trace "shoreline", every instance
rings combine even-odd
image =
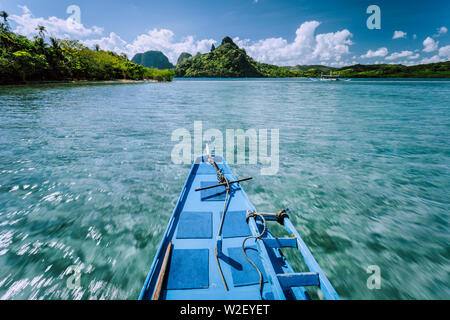
[[[312,77],[175,77],[170,81],[160,81],[152,79],[135,80],[129,79],[99,80],[45,80],[10,83],[0,84],[0,88],[11,86],[34,86],[52,84],[89,84],[93,85],[112,84],[133,84],[156,83],[165,83],[172,82],[176,80],[183,81],[200,81],[204,80],[219,81],[223,81],[256,80],[254,81],[263,80],[272,80],[276,79],[281,80],[310,80]],[[342,77],[342,79],[350,79],[356,81],[384,81],[388,80],[393,81],[397,80],[400,81],[404,80],[417,81],[425,80],[430,81],[443,81],[450,80],[450,78],[423,78],[401,77],[394,77],[378,78],[372,77],[362,78],[358,77],[354,78],[346,78]]]
[[[129,79],[116,79],[112,80],[39,80],[22,82],[10,83],[6,83],[0,84],[0,88],[8,86],[26,86],[30,85],[51,84],[119,84],[142,83],[159,83],[172,82],[170,81],[160,81],[152,79],[135,80]]]

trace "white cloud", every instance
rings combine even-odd
[[[450,60],[450,45],[446,45],[448,46],[441,47],[438,52],[439,56],[445,58],[446,60]]]
[[[333,33],[319,34],[316,37],[317,44],[312,56],[318,56],[321,61],[327,61],[331,60],[340,61],[342,56],[349,53],[349,46],[353,42],[349,39],[353,36],[347,29]]]
[[[19,15],[11,15],[10,20],[16,24],[15,32],[28,36],[37,35],[36,26],[41,25],[45,26],[49,37],[80,39],[83,44],[92,48],[97,44],[104,50],[114,51],[118,53],[125,53],[131,58],[137,53],[152,50],[162,51],[173,64],[182,52],[188,52],[192,54],[208,52],[213,44],[218,44],[215,39],[205,39],[197,40],[191,35],[178,40],[170,29],[154,29],[139,35],[131,42],[124,41],[118,34],[111,32],[106,36],[94,38],[103,33],[103,28],[95,26],[89,28],[72,20],[66,20],[52,16],[48,18],[35,17],[26,6],[21,6],[23,13]],[[351,40],[352,35],[350,31],[345,29],[339,31],[321,34],[316,34],[316,29],[321,23],[317,21],[308,21],[301,24],[297,30],[295,39],[292,43],[282,38],[270,38],[253,42],[249,40],[241,40],[235,37],[235,42],[246,49],[247,53],[257,61],[282,65],[309,64],[315,63],[342,64],[342,57],[350,53],[349,47],[353,44]]]
[[[391,54],[384,59],[388,60],[392,60],[404,57],[408,57],[413,55],[413,52],[411,51],[406,50],[399,52],[395,52]]]
[[[448,29],[444,26],[441,27],[437,29],[438,33],[432,36],[434,37],[438,37],[448,32]]]
[[[383,57],[387,55],[388,53],[388,49],[384,47],[381,47],[375,51],[371,50],[368,50],[366,54],[362,55],[361,54],[361,58],[368,58],[379,57]]]
[[[353,44],[350,39],[353,35],[346,29],[329,33],[315,35],[315,31],[320,24],[318,21],[308,21],[301,24],[296,31],[296,36],[293,42],[289,43],[286,39],[280,38],[269,38],[253,42],[247,39],[240,39],[237,37],[234,39],[237,45],[244,48],[248,54],[257,61],[280,65],[287,65],[306,64],[326,62],[332,63],[340,61],[343,55],[349,54],[349,46]]]
[[[394,34],[392,39],[406,38],[407,33],[402,31],[394,31]]]
[[[438,47],[439,41],[436,41],[430,37],[427,37],[423,42],[424,49],[422,50],[425,52],[431,52],[436,51]]]
[[[437,55],[435,55],[429,58],[424,58],[419,62],[422,64],[434,63],[442,61],[441,60],[441,58]]]
[[[418,59],[420,56],[421,55],[417,53],[414,55],[412,55],[407,58],[413,60],[414,59]]]
[[[91,48],[93,48],[98,44],[102,50],[113,51],[120,54],[121,53],[125,53],[126,51],[126,45],[127,45],[126,41],[122,40],[118,35],[113,32],[111,32],[108,37],[103,37],[100,39],[86,40],[82,41],[83,44]]]
[[[424,58],[419,62],[423,64],[429,63],[432,63],[448,61],[450,60],[450,45],[449,45],[439,48],[438,53],[439,54],[436,54],[431,57],[427,58]]]
[[[95,26],[88,28],[83,25],[72,20],[65,20],[52,16],[47,19],[42,17],[35,18],[27,6],[19,6],[23,11],[22,15],[16,15],[14,14],[10,15],[9,19],[16,24],[14,32],[19,33],[25,36],[29,37],[39,34],[36,29],[39,24],[45,27],[48,35],[53,37],[62,38],[78,37],[79,38],[95,35],[99,35],[103,32],[103,28]]]
[[[129,44],[112,31],[108,37],[104,37],[100,39],[92,39],[83,41],[81,42],[91,48],[98,44],[102,50],[114,51],[118,53],[126,53],[131,59],[136,53],[140,53],[151,50],[155,50],[162,51],[172,63],[176,63],[179,56],[182,52],[188,52],[195,55],[198,52],[206,52],[210,50],[212,44],[216,44],[216,40],[210,39],[196,40],[191,36],[186,37],[180,41],[176,41],[174,33],[170,30],[166,29],[153,29],[136,37],[134,41]]]

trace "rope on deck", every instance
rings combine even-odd
[[[226,196],[224,204],[224,207],[220,224],[218,232],[218,237],[220,237],[222,230],[227,205],[230,187],[229,184],[229,180],[223,176],[222,177],[224,178],[226,185]],[[218,256],[217,246],[217,242],[216,241],[215,251],[215,255],[216,261],[220,275],[221,277],[226,291],[228,291],[228,289],[220,264]]]
[[[259,213],[252,211],[254,212],[248,212],[247,215],[247,222],[250,217],[254,217],[256,223],[256,217],[260,217],[263,222],[263,230],[259,235],[255,235],[247,236],[243,241],[242,246],[242,250],[246,259],[248,260],[251,265],[255,268],[258,273],[259,277],[259,290],[262,296],[263,284],[264,282],[262,273],[255,263],[249,258],[245,250],[245,243],[247,240],[252,238],[257,239],[261,239],[264,234],[265,234],[266,230],[266,221],[263,215]]]
[[[237,183],[244,181],[247,181],[252,179],[251,177],[239,180],[231,181],[226,178],[215,162],[209,151],[209,148],[207,144],[207,154],[208,158],[215,169],[217,174],[217,178],[220,183],[216,185],[197,189],[194,191],[198,191],[217,187],[222,186],[226,186],[226,195],[220,224],[217,236],[219,238],[221,237],[223,225],[227,209],[228,202],[229,198],[230,188],[230,184]],[[228,291],[228,287],[225,280],[220,264],[219,257],[221,253],[218,249],[219,240],[215,244],[215,257],[220,276],[224,285],[225,290]],[[244,250],[245,257],[247,255]],[[222,250],[222,245],[219,249]]]
[[[221,235],[224,219],[225,217],[229,194],[230,188],[230,181],[223,175],[222,170],[223,169],[219,169],[212,156],[211,156],[208,151],[208,157],[210,160],[215,169],[217,174],[217,178],[222,184],[226,184],[226,196],[224,204],[224,207],[218,232],[217,236],[220,237]],[[218,247],[216,241],[215,250],[215,256],[216,262],[225,290],[228,291],[228,287],[225,280],[220,264],[219,257]]]

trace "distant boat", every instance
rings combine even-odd
[[[308,78],[312,81],[322,81],[326,82],[333,81],[351,81],[351,79],[344,79],[340,78],[340,71],[337,76],[335,76],[331,73],[333,72],[331,70],[329,75],[324,75],[322,72],[320,78]]]
[[[320,288],[325,299],[339,299],[338,295],[291,222],[285,208],[273,214],[258,212],[246,195],[240,184],[253,178],[237,179],[222,156],[208,154],[197,157],[188,175],[141,292],[139,299],[168,300],[263,300],[284,300],[288,299],[301,300],[312,298],[305,288],[310,287]],[[301,255],[308,268],[308,272],[295,273],[280,249],[285,247],[296,248]],[[285,228],[290,236],[282,238],[275,238],[268,229],[268,223],[278,223]]]
[[[340,80],[336,77],[332,75],[332,71],[330,69],[330,75],[323,75],[323,73],[321,74],[321,78],[318,80],[323,81],[338,81]],[[340,75],[340,71],[338,76],[339,77]]]

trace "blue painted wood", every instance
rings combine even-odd
[[[176,237],[178,239],[208,239],[212,238],[212,212],[197,212],[183,211],[180,216]]]
[[[223,185],[219,187],[213,188],[199,191],[201,192],[201,200],[204,201],[225,201],[226,189]],[[217,178],[216,180],[208,181],[203,181],[199,184],[201,188],[210,186],[218,184],[217,183]]]
[[[282,274],[278,274],[278,279],[283,287],[292,287],[315,286],[319,286],[320,282],[319,281],[319,274],[310,272],[311,273],[302,273]]]
[[[216,172],[205,156],[200,156],[195,159],[171,216],[138,299],[150,299],[153,295],[162,266],[165,252],[169,243],[173,245],[172,255],[165,276],[161,290],[160,299],[191,300],[206,300],[210,299],[221,300],[298,299],[310,299],[303,286],[282,286],[283,280],[279,280],[281,275],[295,273],[289,263],[281,252],[279,247],[297,247],[311,271],[319,273],[319,284],[326,298],[339,298],[321,269],[312,262],[310,252],[302,249],[306,246],[296,231],[292,232],[297,239],[275,239],[268,229],[262,240],[249,239],[244,246],[258,249],[252,251],[251,258],[258,261],[259,268],[263,271],[265,282],[261,293],[259,289],[259,277],[257,272],[251,265],[247,265],[238,251],[247,235],[258,235],[261,230],[261,222],[252,217],[246,222],[245,215],[247,211],[257,211],[242,188],[247,182],[233,185],[230,192],[224,223],[222,236],[217,235],[225,201],[203,201],[201,191],[194,191],[208,183],[218,183]],[[231,181],[237,179],[223,158],[219,156],[214,156],[217,165],[223,170],[225,177]],[[221,254],[219,260],[225,281],[229,289],[225,291],[214,254],[217,242]],[[312,283],[311,276],[301,276],[310,281],[304,283]],[[192,217],[185,213],[195,213]]]
[[[279,248],[288,247],[297,248],[297,242],[296,238],[264,238],[263,241],[265,245],[271,248]]]
[[[250,235],[250,230],[248,226],[245,222],[246,216],[246,211],[227,211],[225,217],[223,226],[222,233],[223,238],[246,237]]]
[[[168,273],[166,289],[178,290],[183,289],[188,289],[209,288],[209,267],[208,263],[209,253],[209,249],[176,249],[172,251]]]
[[[222,257],[222,260],[229,264],[232,272],[232,278],[234,286],[252,285],[259,284],[259,276],[252,265],[247,260],[244,255],[241,247],[237,247],[233,248],[228,248],[228,257]],[[262,271],[263,275],[263,281],[267,281],[267,277],[262,266],[261,260],[259,256],[257,248],[254,246],[246,246],[246,252],[248,256],[258,267]]]

